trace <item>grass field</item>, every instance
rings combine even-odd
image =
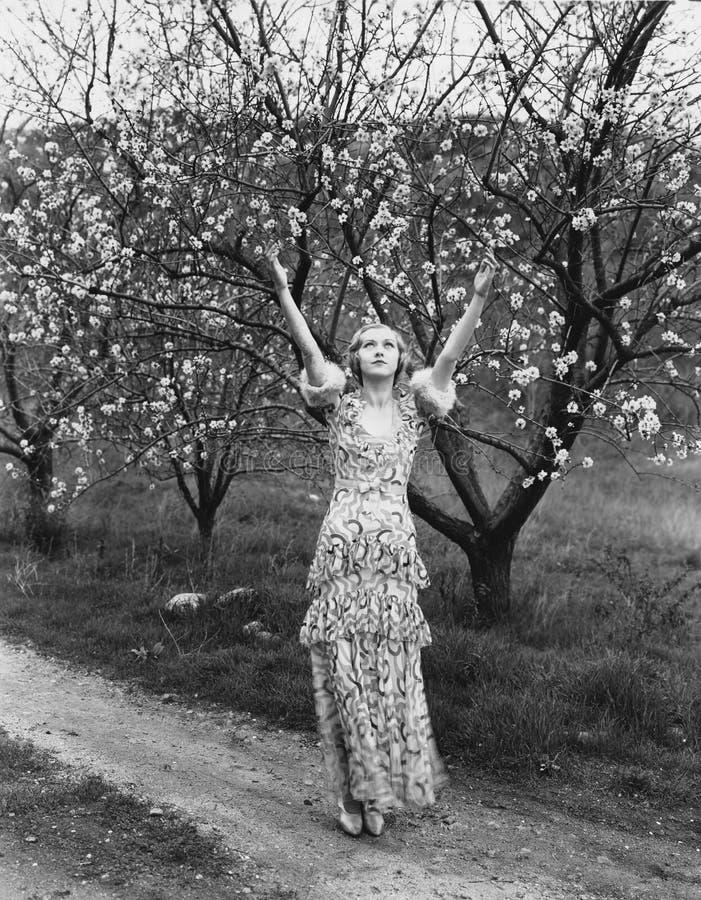
[[[514,558],[512,622],[480,633],[457,625],[470,598],[469,574],[463,553],[418,520],[419,544],[433,581],[421,600],[435,640],[423,656],[429,702],[440,747],[450,758],[506,772],[554,774],[565,780],[584,759],[612,765],[641,792],[683,802],[698,796],[701,780],[701,604],[698,569],[684,565],[701,546],[701,495],[682,482],[634,473],[611,453],[595,472],[575,472],[562,486],[555,485],[523,531]],[[147,481],[131,475],[96,488],[71,509],[65,554],[49,562],[14,537],[19,497],[5,490],[4,531],[0,545],[0,628],[58,654],[90,664],[112,677],[137,679],[150,689],[220,702],[299,728],[314,728],[308,660],[296,637],[306,605],[304,580],[325,506],[322,486],[293,479],[251,478],[235,483],[222,511],[210,571],[200,564],[195,524],[171,484],[148,490]],[[213,597],[236,586],[253,586],[258,597],[222,612],[210,607],[194,620],[175,622],[162,618],[162,603],[175,592],[196,590]],[[262,646],[243,629],[253,619],[278,636],[273,644]],[[701,481],[701,462],[680,464],[673,473],[687,482]],[[436,479],[429,485],[437,498],[447,489]],[[147,652],[160,643],[164,647],[157,657]]]

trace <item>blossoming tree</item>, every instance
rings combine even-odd
[[[7,201],[0,231],[7,288],[0,294],[1,452],[21,462],[29,478],[29,536],[42,548],[59,540],[63,507],[90,485],[132,462],[146,469],[153,479],[172,477],[196,520],[205,552],[210,547],[216,513],[235,476],[285,467],[273,443],[286,435],[284,419],[297,416],[276,397],[277,367],[265,352],[272,326],[255,329],[255,305],[201,272],[189,274],[189,243],[182,249],[180,233],[169,242],[170,215],[164,216],[144,177],[136,210],[125,216],[123,200],[134,189],[124,167],[114,166],[109,141],[85,131],[62,129],[59,141],[39,141],[35,131],[21,151],[11,144],[4,161]],[[67,479],[54,474],[56,451],[79,445],[83,458]],[[249,328],[237,339],[237,319],[244,315]],[[104,455],[105,442],[119,449],[122,455]],[[161,253],[168,259],[155,267],[149,259]],[[6,466],[15,476],[22,470],[10,461]]]
[[[85,465],[74,465],[70,486],[55,473],[56,449],[76,446],[84,457],[94,426],[89,408],[104,385],[104,377],[92,380],[83,356],[102,340],[86,320],[69,286],[46,275],[55,255],[65,254],[71,244],[84,244],[81,232],[84,221],[75,209],[79,190],[72,159],[65,164],[71,174],[47,204],[39,198],[57,145],[38,146],[30,137],[24,154],[11,144],[1,163],[4,194],[2,209],[2,243],[4,267],[0,289],[0,453],[10,458],[4,467],[13,477],[26,476],[28,491],[26,524],[28,537],[41,549],[56,550],[61,540],[61,503],[67,494],[82,489],[88,481]]]
[[[456,318],[483,247],[495,246],[502,265],[502,283],[484,314],[475,344],[457,366],[463,405],[451,418],[435,423],[433,441],[465,514],[451,515],[415,487],[410,493],[412,508],[465,551],[471,567],[477,612],[489,622],[508,612],[511,558],[520,530],[550,485],[576,466],[592,468],[591,457],[576,457],[576,438],[589,429],[626,446],[634,433],[650,445],[649,455],[661,465],[700,450],[698,400],[699,121],[693,102],[698,86],[683,60],[692,54],[688,34],[669,14],[670,3],[541,4],[537,18],[527,4],[428,3],[409,9],[400,4],[315,3],[178,5],[147,2],[130,66],[101,65],[98,40],[71,121],[81,117],[91,129],[117,134],[115,168],[130,173],[124,200],[125,216],[147,222],[157,209],[171,213],[159,245],[135,239],[126,249],[183,282],[200,276],[236,286],[245,306],[272,294],[260,261],[266,239],[282,239],[293,276],[292,290],[327,355],[339,360],[349,334],[365,316],[392,324],[410,337],[420,361],[429,365]],[[278,368],[280,397],[290,390],[289,343],[274,312],[269,312],[267,350]],[[486,453],[502,479],[498,498],[491,502],[474,457]],[[265,319],[239,312],[240,334],[266,326]],[[154,112],[166,109],[169,135],[153,130]],[[54,117],[64,101],[47,89],[42,96]],[[469,420],[469,406],[482,410],[494,428]],[[192,193],[189,207],[172,202],[184,183]],[[95,94],[101,75],[107,111],[99,113]],[[105,47],[119,46],[119,28],[112,21]],[[181,123],[188,123],[188,140],[178,139]],[[104,278],[94,290],[110,297]]]

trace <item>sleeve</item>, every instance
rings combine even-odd
[[[307,370],[302,370],[300,377],[299,390],[302,397],[307,406],[326,410],[336,408],[340,397],[346,386],[346,375],[340,367],[326,359],[326,376],[323,383],[317,386],[309,384]]]
[[[424,368],[415,372],[410,380],[410,390],[414,397],[417,410],[424,416],[432,415],[441,418],[448,414],[456,402],[456,383],[451,379],[447,388],[443,391],[438,390],[431,382],[432,368]]]

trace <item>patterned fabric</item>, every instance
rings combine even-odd
[[[375,800],[380,808],[406,804],[420,806],[431,804],[446,777],[436,749],[427,709],[420,664],[420,648],[431,643],[430,631],[417,601],[417,590],[430,584],[426,569],[417,549],[415,527],[407,504],[406,489],[418,440],[427,428],[426,419],[417,408],[412,389],[396,388],[389,438],[370,435],[360,424],[364,401],[358,390],[325,407],[335,471],[334,493],[321,527],[306,586],[312,598],[300,631],[300,641],[311,650],[315,700],[325,760],[336,800],[349,791],[356,800]]]
[[[349,793],[359,801],[374,800],[379,809],[385,810],[402,802],[421,807],[435,803],[436,793],[446,782],[445,772],[436,747],[425,698],[420,662],[420,650],[415,643],[386,639],[376,634],[361,634],[352,638],[312,646],[311,653],[315,704],[327,773],[335,798],[340,799]]]

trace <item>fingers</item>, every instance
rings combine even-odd
[[[280,242],[276,240],[272,240],[265,246],[264,251],[264,256],[271,262],[277,259],[280,249]]]
[[[480,263],[479,268],[475,276],[474,283],[475,291],[485,296],[489,291],[491,285],[497,270],[497,260],[491,247],[485,250],[485,253]]]
[[[480,270],[485,274],[490,271],[493,276],[498,266],[497,262],[493,249],[489,248],[486,251],[484,256],[481,261]]]

